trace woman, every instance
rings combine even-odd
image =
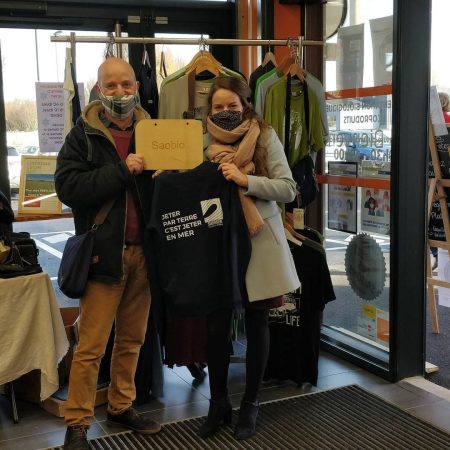
[[[218,168],[226,179],[240,186],[240,198],[251,238],[252,254],[246,276],[248,300],[244,306],[247,341],[246,364],[246,386],[235,431],[235,439],[246,439],[254,434],[258,410],[258,393],[266,365],[269,351],[269,338],[268,317],[270,308],[282,306],[282,295],[298,288],[300,284],[285,236],[279,208],[277,202],[285,203],[293,200],[296,193],[294,181],[281,144],[274,130],[260,119],[249,104],[250,88],[239,80],[229,77],[217,77],[212,85],[209,93],[207,127],[210,143],[206,151],[207,159],[219,164]],[[228,397],[227,380],[230,357],[229,348],[233,310],[217,310],[207,316],[207,358],[211,397],[207,419],[197,431],[203,439],[215,433],[223,422],[231,423],[231,403]]]

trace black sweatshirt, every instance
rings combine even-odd
[[[153,286],[159,293],[162,300],[174,315],[203,315],[222,308],[234,308],[246,297],[245,276],[251,253],[251,244],[239,198],[237,185],[226,180],[218,169],[218,165],[210,162],[204,162],[195,169],[180,173],[164,173],[156,178],[152,201],[150,222],[148,227],[151,237],[153,267],[158,286]]]

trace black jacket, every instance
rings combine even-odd
[[[90,229],[99,210],[110,198],[117,198],[108,216],[96,233],[92,264],[89,278],[108,283],[118,283],[123,276],[122,256],[123,257],[127,202],[126,191],[130,188],[135,196],[136,206],[141,215],[141,220],[145,220],[142,209],[142,202],[148,202],[151,189],[151,176],[148,171],[136,177],[129,172],[125,163],[120,158],[116,150],[113,137],[100,120],[98,114],[103,108],[100,101],[94,101],[87,106],[75,126],[69,133],[61,150],[58,155],[55,176],[55,185],[58,198],[65,204],[72,208],[76,234],[81,234]],[[137,121],[150,116],[139,106],[135,112]]]

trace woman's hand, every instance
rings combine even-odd
[[[218,170],[221,170],[226,180],[230,181],[234,181],[238,186],[246,188],[248,187],[248,177],[238,169],[238,167],[233,163],[223,163],[219,165]]]

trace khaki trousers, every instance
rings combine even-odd
[[[123,259],[124,269],[124,278],[120,284],[108,284],[92,281],[88,282],[86,291],[80,302],[79,343],[73,357],[70,374],[68,399],[65,406],[65,421],[68,426],[79,425],[89,426],[90,419],[94,414],[94,405],[100,361],[104,354],[112,327],[115,319],[115,338],[111,362],[111,380],[108,392],[108,411],[114,414],[120,413],[129,408],[136,397],[134,379],[140,348],[144,342],[150,303],[150,292],[144,256],[141,246],[126,246]]]

